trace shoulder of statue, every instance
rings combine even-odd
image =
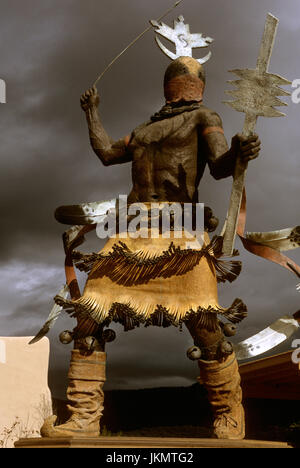
[[[151,122],[152,121],[147,121],[143,123],[134,128],[134,130],[132,132],[132,136],[134,136],[142,130],[146,128]]]
[[[198,111],[197,118],[200,129],[205,130],[206,128],[213,127],[218,127],[222,128],[223,127],[222,122],[222,120],[218,113],[207,107],[203,105]]]

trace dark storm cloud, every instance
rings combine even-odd
[[[173,3],[168,0],[86,0],[25,0],[2,0],[0,15],[1,46],[0,51],[0,77],[7,82],[7,104],[0,106],[1,156],[0,186],[3,192],[0,199],[1,221],[1,335],[34,334],[46,319],[52,305],[51,300],[63,283],[63,252],[60,236],[65,227],[55,222],[53,212],[58,205],[107,199],[130,192],[130,164],[104,168],[90,149],[84,115],[79,106],[80,95],[92,83],[113,57],[147,26],[147,21],[158,16]],[[190,24],[192,33],[200,31],[216,39],[211,48],[213,55],[206,67],[207,77],[205,103],[221,115],[229,142],[233,134],[242,130],[244,116],[224,106],[221,102],[227,98],[223,91],[232,87],[225,81],[235,77],[226,70],[255,66],[266,13],[270,11],[281,19],[269,70],[291,79],[300,78],[299,41],[300,2],[272,0],[213,0],[209,4],[198,0],[185,0],[181,7],[165,20],[169,24],[181,12]],[[247,231],[265,231],[299,224],[299,131],[300,107],[283,98],[289,105],[286,119],[259,119],[257,130],[264,144],[260,159],[249,165],[247,177],[248,212]],[[103,78],[98,87],[101,95],[100,111],[106,128],[114,139],[123,137],[163,105],[162,76],[169,61],[156,49],[153,34],[149,33],[124,55]],[[187,332],[143,328],[127,334],[121,333],[117,341],[109,346],[109,374],[112,387],[178,384],[194,380],[196,371],[194,365],[185,360],[185,349],[192,344]],[[248,304],[249,315],[235,340],[245,338],[263,328],[281,315],[295,312],[300,306],[295,287],[297,278],[277,266],[247,254],[237,241],[244,264],[241,276],[233,285],[220,286],[220,303],[226,307],[238,296]],[[199,189],[200,199],[213,208],[222,223],[228,206],[231,180],[214,181],[207,171]],[[73,328],[69,318],[63,315],[51,335],[51,372],[56,371],[59,361],[67,365],[66,349],[58,344],[57,335],[63,328]],[[297,251],[291,255],[299,263],[299,256]]]

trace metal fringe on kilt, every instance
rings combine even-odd
[[[147,316],[145,312],[134,308],[129,304],[124,304],[116,302],[111,305],[108,313],[99,313],[99,305],[91,299],[81,298],[76,301],[66,300],[57,295],[54,299],[57,304],[62,306],[71,316],[76,317],[83,318],[87,317],[93,319],[96,323],[108,326],[112,321],[123,325],[125,331],[131,330],[143,323],[146,326],[161,326],[165,328],[171,326],[181,327],[183,323],[193,318],[197,320],[198,325],[210,331],[216,331],[218,326],[218,313],[233,323],[238,323],[244,319],[247,315],[247,308],[241,299],[236,299],[229,308],[215,308],[211,307],[205,308],[199,307],[195,310],[191,309],[186,312],[182,317],[178,318],[167,309],[161,305],[157,305],[153,313]]]
[[[163,280],[174,277],[182,276],[184,282],[188,278],[185,276],[199,265],[200,261],[205,258],[209,273],[217,282],[232,281],[237,278],[241,270],[241,261],[221,260],[222,244],[222,238],[215,236],[211,242],[200,250],[190,249],[184,249],[171,243],[167,249],[155,254],[140,250],[133,251],[124,243],[120,241],[112,246],[110,252],[94,254],[81,254],[75,251],[74,256],[78,268],[82,271],[89,272],[89,281],[99,281],[99,288],[101,292],[101,282],[106,277],[114,284],[120,286],[120,294],[126,289],[128,296],[125,301],[118,298],[118,291],[111,292],[108,285],[99,299],[88,292],[76,300],[67,300],[59,296],[55,296],[55,302],[60,305],[70,314],[82,320],[89,318],[96,323],[107,326],[112,321],[122,324],[125,330],[133,329],[141,324],[167,327],[171,325],[181,327],[183,323],[191,319],[196,319],[200,326],[213,331],[218,328],[218,313],[233,323],[238,323],[248,314],[245,304],[237,298],[229,308],[222,308],[217,303],[205,306],[203,302],[195,306],[195,299],[189,303],[189,290],[187,289],[187,300],[185,304],[179,306],[176,302],[176,288],[174,292],[174,303],[168,306],[156,295],[152,295],[150,300],[139,300],[135,295],[135,287],[142,285],[153,285],[159,278]]]
[[[81,271],[92,274],[96,270],[98,275],[109,277],[115,283],[129,287],[135,285],[144,284],[152,279],[159,278],[166,278],[183,275],[192,270],[200,261],[202,257],[206,257],[215,271],[218,283],[227,281],[232,282],[238,277],[241,271],[241,261],[221,260],[223,238],[215,235],[210,244],[200,250],[190,249],[183,249],[171,242],[168,249],[159,254],[151,255],[147,252],[134,252],[130,250],[126,244],[120,241],[112,247],[112,250],[106,254],[101,253],[83,254],[79,252],[73,252],[73,258],[77,268]]]

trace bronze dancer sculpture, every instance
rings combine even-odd
[[[85,207],[82,216],[87,221],[78,224],[87,224],[85,228],[72,230],[64,237],[67,281],[71,296],[69,301],[63,293],[55,297],[56,303],[77,318],[77,327],[71,332],[62,333],[60,339],[64,343],[74,342],[69,373],[68,406],[71,416],[65,424],[55,426],[55,416],[45,421],[40,433],[46,437],[96,437],[100,435],[100,421],[103,409],[106,353],[105,343],[114,340],[114,331],[105,328],[113,321],[123,324],[126,331],[142,324],[146,326],[186,326],[195,342],[189,353],[189,357],[198,361],[201,383],[205,386],[214,416],[213,437],[229,439],[242,439],[245,435],[244,413],[237,360],[232,345],[225,338],[234,334],[236,325],[248,314],[242,299],[235,299],[229,308],[222,308],[218,303],[217,282],[234,281],[240,272],[241,262],[233,260],[223,260],[223,236],[208,237],[215,229],[218,223],[208,206],[205,211],[205,231],[202,245],[198,248],[187,248],[188,239],[184,232],[177,236],[174,229],[170,228],[170,237],[165,237],[160,227],[156,236],[126,237],[120,229],[114,237],[109,238],[101,252],[92,254],[82,254],[73,250],[83,241],[83,236],[95,226]],[[132,163],[132,189],[128,197],[128,207],[141,202],[148,208],[153,204],[171,205],[178,202],[181,206],[198,204],[198,188],[207,164],[212,176],[217,180],[235,175],[237,164],[245,168],[248,162],[258,157],[261,145],[258,136],[252,131],[250,135],[235,134],[229,149],[224,133],[220,116],[204,105],[205,73],[203,65],[210,55],[199,61],[191,57],[191,48],[183,55],[180,40],[176,45],[177,54],[165,72],[164,81],[165,106],[147,122],[138,127],[128,136],[116,142],[112,141],[102,125],[98,110],[100,98],[95,85],[81,96],[81,106],[86,116],[91,146],[104,166]],[[181,31],[185,28],[185,47],[193,41],[199,47],[204,47],[213,40],[190,34],[181,16],[173,27]],[[82,296],[74,274],[73,262],[89,275]],[[170,28],[152,22],[161,35],[168,35]],[[55,216],[62,222],[68,223],[63,209]],[[244,245],[250,250],[251,238]],[[148,225],[144,229],[147,234],[150,229]],[[222,317],[230,321],[225,324]]]
[[[246,139],[239,135],[234,136],[229,150],[224,134],[220,117],[202,103],[205,81],[204,68],[192,57],[183,57],[174,61],[167,69],[164,82],[166,105],[151,120],[134,131],[130,137],[112,143],[101,123],[98,111],[99,96],[95,88],[89,90],[81,97],[81,105],[86,114],[92,148],[105,166],[132,162],[132,172],[133,188],[128,198],[128,203],[141,202],[165,202],[198,203],[198,187],[207,163],[212,175],[217,179],[232,176],[237,155],[247,160],[257,158],[261,143],[256,135]],[[163,320],[176,324],[184,322],[193,336],[195,344],[203,350],[202,358],[199,362],[202,377],[215,413],[215,436],[225,438],[244,437],[243,413],[237,363],[232,351],[228,356],[226,346],[222,349],[224,334],[217,318],[218,312],[239,321],[246,315],[246,309],[242,301],[234,301],[232,308],[223,310],[218,304],[216,271],[210,269],[208,261],[204,255],[197,266],[182,276],[158,277],[139,285],[127,286],[120,285],[101,273],[101,266],[97,267],[97,261],[90,274],[83,296],[72,304],[82,316],[88,317],[100,327],[110,314],[110,320],[121,314],[120,307],[113,306],[119,295],[124,298],[120,303],[123,307],[121,321],[125,321],[126,312],[133,322],[149,320],[154,323]],[[104,379],[103,374],[105,354],[96,350],[87,356],[80,354],[80,350],[74,349],[69,376],[72,387],[68,389],[69,407],[72,413],[70,421],[49,431],[45,427],[41,434],[55,436],[76,434],[92,436],[99,435],[99,424],[103,395],[99,390]],[[154,239],[152,244],[157,245],[157,252],[166,250],[170,244],[169,239]],[[130,239],[129,249],[133,251],[141,250],[141,239]],[[180,318],[176,320],[175,314],[176,304],[179,299],[182,304]],[[103,251],[109,252],[114,245],[111,238]],[[83,399],[82,407],[78,408],[82,396],[93,392],[93,397]],[[126,307],[128,296],[135,307]],[[147,285],[149,285],[149,304],[147,304]],[[170,294],[175,308],[170,305]],[[185,298],[187,286],[190,294]],[[142,302],[150,306],[141,308]],[[209,316],[208,325],[203,325]],[[102,301],[107,304],[104,311]],[[165,319],[158,316],[165,313]],[[163,283],[164,293],[160,292]]]

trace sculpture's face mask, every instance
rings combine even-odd
[[[201,102],[203,98],[203,94],[205,85],[205,72],[203,66],[199,64],[199,62],[191,57],[180,57],[173,61],[167,68],[164,79],[164,91],[166,102],[167,104],[174,103],[181,101],[192,101]]]

